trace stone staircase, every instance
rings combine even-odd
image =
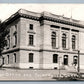
[[[74,66],[65,66],[65,69],[69,71],[77,71],[77,68]]]

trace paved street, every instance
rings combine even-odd
[[[4,68],[0,69],[0,80],[56,80],[52,78],[59,75],[59,70],[31,70],[33,69],[29,70],[30,69],[26,70],[28,69],[21,70],[23,69],[13,69],[8,68]],[[60,73],[64,75],[70,75],[75,73],[70,73],[70,71],[62,70],[60,70]]]

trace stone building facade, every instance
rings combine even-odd
[[[2,23],[2,26],[6,28],[9,32],[9,33],[6,37],[7,42],[7,46],[4,48],[3,55],[3,67],[13,67],[22,68],[45,69],[56,69],[63,68],[68,69],[75,66],[77,69],[78,63],[78,50],[80,50],[80,67],[81,69],[84,68],[84,43],[83,45],[84,39],[84,25],[79,21],[61,16],[52,14],[47,12],[38,13],[32,12],[22,9],[20,9],[14,14]]]

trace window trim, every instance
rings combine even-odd
[[[52,48],[56,48],[56,32],[53,31],[51,37],[52,42],[51,40]]]
[[[78,56],[77,56],[73,56],[73,64],[77,65],[78,63]],[[75,57],[76,57],[76,64],[75,61]]]
[[[66,49],[67,37],[66,33],[63,33],[62,36],[62,48],[65,49]]]
[[[29,53],[29,61],[27,62],[32,63],[34,62],[34,54],[33,53]]]
[[[32,46],[34,45],[34,35],[30,34],[29,35],[29,45]],[[32,37],[31,38],[31,36],[32,36]]]
[[[68,55],[64,55],[63,59],[66,60],[64,59],[67,59],[67,63],[66,64],[64,60],[64,63],[62,64],[67,65],[68,65],[68,61],[69,57],[68,59],[69,56]],[[66,57],[67,58],[65,58],[65,57]]]
[[[4,66],[5,62],[5,57],[3,57],[2,59],[2,63]]]
[[[76,36],[74,35],[72,35],[72,49],[75,50],[76,48]]]
[[[10,47],[10,35],[7,35],[7,49],[11,48]]]
[[[17,43],[17,25],[15,25],[15,30],[13,34],[13,38],[16,39],[14,41],[13,48],[16,47]]]
[[[58,54],[53,54],[53,63],[58,63]]]
[[[33,24],[29,24],[29,30],[33,30]]]

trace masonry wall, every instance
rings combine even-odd
[[[30,50],[32,51],[24,50],[20,50],[20,57],[19,68],[28,68],[28,69],[32,67],[35,69],[39,69],[40,65],[39,67],[40,59],[39,61],[40,57],[39,52],[38,51],[34,51]],[[29,62],[29,53],[33,53],[34,54],[33,57],[33,62]]]
[[[19,67],[19,65],[18,65],[20,57],[18,49],[20,45],[20,19],[16,19],[16,20],[7,26],[7,28],[10,32],[9,31],[10,39],[10,46],[8,50],[6,46],[4,49],[3,54],[4,59],[4,63],[3,67]],[[17,44],[14,48],[14,43],[13,34],[15,30],[15,25],[17,25]],[[14,57],[13,56],[15,52],[16,56],[16,63],[14,63]],[[8,60],[7,55],[9,55],[9,63],[8,65]]]
[[[38,69],[39,69],[40,65],[39,66],[40,61],[39,58],[40,60],[40,55],[39,51],[41,44],[42,40],[41,42],[42,38],[41,40],[41,30],[40,26],[39,21],[37,21],[29,19],[24,18],[20,18],[20,25],[21,23],[20,28],[20,50],[21,48],[20,53],[20,58],[19,67],[22,68],[28,68],[28,69],[32,67]],[[32,45],[29,45],[29,35],[34,35],[34,45],[30,46]],[[28,56],[29,58],[29,53],[33,53],[34,55],[34,62],[33,63],[29,63],[29,59]],[[30,24],[33,24],[33,30],[30,30],[29,27]]]
[[[79,45],[80,55],[79,54],[80,58],[80,68],[83,69],[84,69],[84,29],[82,29],[81,28],[80,33],[79,37],[80,35],[79,39],[80,37],[79,41]]]
[[[58,23],[48,21],[44,20],[44,25],[41,25],[42,33],[41,33],[43,36],[42,43],[43,41],[43,48],[42,49],[46,51],[41,52],[42,56],[41,54],[42,58],[41,56],[42,61],[41,62],[43,63],[42,67],[48,69],[46,68],[50,69],[54,69],[55,67],[59,68],[59,63],[56,63],[56,64],[52,62],[53,57],[52,57],[54,53],[58,54],[58,59],[61,55],[61,64],[63,64],[63,58],[64,60],[63,56],[65,55],[68,55],[69,56],[68,61],[69,64],[67,65],[68,69],[69,67],[74,65],[72,65],[73,63],[73,58],[74,56],[78,56],[78,52],[80,44],[82,45],[80,46],[82,47],[84,46],[82,46],[84,38],[83,40],[82,36],[83,37],[82,33],[80,33],[80,29],[81,30],[84,31],[83,29],[76,27],[71,26]],[[58,35],[59,39],[58,40],[58,45],[57,43],[58,47],[59,48],[53,49],[52,50],[51,41],[51,36],[52,30],[50,29],[57,30],[58,30]],[[62,41],[61,43],[62,37],[61,38],[62,31],[69,33],[68,34],[68,41],[67,46],[68,46],[66,50],[62,49]],[[72,50],[72,46],[71,41],[72,38],[70,37],[74,34],[77,35],[76,41],[77,39],[76,46],[77,44],[76,49],[77,50]],[[83,57],[84,59],[83,55],[84,53],[83,53],[84,50],[82,49],[79,50],[83,52],[81,54],[80,52],[80,66],[82,70],[84,68],[83,65]],[[49,25],[55,25],[60,27],[59,29],[49,27],[51,26]],[[62,29],[60,30],[61,26],[62,27],[69,28],[70,30],[64,30]],[[70,29],[74,29],[79,31],[79,32],[71,31],[72,30]],[[82,39],[81,43],[80,42],[79,43],[80,39]],[[77,69],[77,66],[76,67]]]
[[[23,19],[22,17],[18,19],[14,21],[14,22],[7,26],[8,30],[10,27],[10,38],[11,36],[10,44],[11,44],[9,49],[7,50],[6,48],[4,51],[3,57],[5,58],[4,67],[6,66],[7,67],[13,67],[26,68],[30,69],[28,68],[32,67],[36,69],[53,69],[57,67],[58,69],[59,67],[59,57],[61,57],[60,62],[60,66],[63,66],[63,58],[64,60],[63,56],[66,55],[68,55],[68,63],[67,68],[73,66],[72,63],[73,65],[73,56],[78,56],[78,50],[80,50],[80,67],[83,68],[84,68],[84,61],[83,63],[84,57],[84,29],[72,26],[59,23],[46,20],[43,20],[43,24],[40,24],[40,22],[32,19],[24,18]],[[57,31],[58,33],[57,37],[58,36],[59,37],[58,40],[57,45],[55,49],[52,48],[51,43],[51,35],[53,30]],[[62,49],[62,33],[65,32],[68,34],[67,49]],[[13,47],[13,33],[15,25],[17,25],[17,46],[15,47]],[[77,36],[77,43],[76,43],[77,45],[75,50],[72,50],[72,46],[71,39],[72,34],[78,35]],[[29,45],[29,35],[32,35],[30,34],[34,35],[34,45],[32,46]],[[33,53],[34,55],[34,61],[33,63],[29,63],[29,57],[28,59],[29,53]],[[53,63],[53,54],[58,54],[58,63]],[[16,63],[13,63],[13,54],[16,53],[17,61]],[[29,24],[33,24],[33,30],[30,30],[29,28]],[[51,25],[55,25],[60,27],[58,29],[56,28],[52,28]],[[9,55],[9,64],[6,63],[8,63],[7,59],[7,55]],[[63,29],[62,28],[62,27],[69,28],[69,30]],[[72,31],[72,29],[78,30],[79,32]]]
[[[41,35],[39,34],[41,34],[39,21],[37,21],[29,19],[24,18],[20,18],[20,25],[21,23],[20,28],[20,46],[21,48],[34,49],[39,49],[39,48],[41,41]],[[30,34],[34,35],[34,45],[32,46],[29,45],[29,35],[32,35]],[[34,28],[33,26],[34,29],[33,30],[29,30],[29,24],[33,24]],[[38,41],[38,42],[37,43],[37,41]]]
[[[59,52],[51,51],[44,51],[43,54],[43,60],[44,58],[43,63],[43,68],[46,69],[52,69],[57,68],[58,70],[60,66],[61,69],[64,68],[67,69],[65,68],[69,69],[71,68],[71,66],[75,66],[73,64],[73,56],[76,56],[78,54],[68,53]],[[57,63],[53,63],[53,54],[58,54],[58,62]],[[67,55],[68,55],[68,65],[64,65],[64,57],[62,56]],[[60,58],[59,59],[59,57],[60,57]],[[65,67],[66,66],[68,67]],[[70,67],[70,68],[69,68],[69,67]]]
[[[20,54],[19,51],[13,51],[15,52],[11,52],[3,55],[4,59],[4,63],[3,67],[14,67],[12,68],[16,67],[19,67],[20,58]],[[16,64],[14,61],[14,54],[16,54]],[[9,55],[9,62],[8,64],[8,60],[7,55]]]

